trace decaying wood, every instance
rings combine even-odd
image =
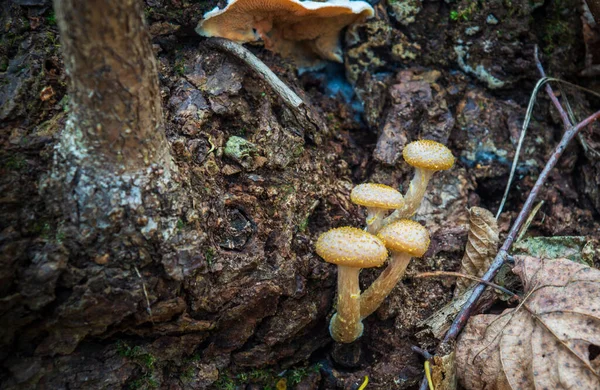
[[[291,111],[298,122],[307,128],[307,132],[311,137],[315,143],[319,144],[321,141],[319,134],[327,132],[327,126],[321,117],[315,113],[313,109],[289,87],[268,67],[257,57],[240,44],[224,38],[219,38],[213,37],[206,41],[208,45],[220,50],[230,53],[239,59],[255,72],[261,79],[265,81],[282,100]]]
[[[479,277],[483,275],[490,265],[493,258],[496,253],[499,240],[499,232],[497,222],[494,216],[489,210],[478,207],[472,207],[469,211],[469,227],[468,240],[464,255],[461,261],[460,273],[472,275]],[[459,295],[467,289],[473,282],[464,278],[458,278],[455,292],[455,296]]]
[[[233,54],[258,74],[262,79],[266,81],[288,106],[293,109],[297,109],[303,104],[303,100],[280,79],[277,75],[252,53],[241,45],[225,38],[211,38],[207,40],[208,45]]]
[[[471,286],[443,307],[416,326],[420,329],[417,333],[417,337],[428,335],[428,334],[440,340],[448,330],[453,320],[462,307],[467,301],[475,286]],[[478,309],[482,310],[490,306],[491,299],[493,298],[492,290],[487,290],[480,302]]]

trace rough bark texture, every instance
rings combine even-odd
[[[9,389],[54,388],[248,388],[272,387],[285,377],[288,388],[355,388],[369,374],[369,389],[412,388],[422,378],[422,362],[409,348],[417,341],[424,349],[438,344],[428,333],[414,336],[418,324],[452,299],[453,281],[410,278],[416,272],[458,269],[466,241],[467,208],[480,205],[494,211],[502,195],[529,93],[537,77],[532,55],[534,43],[539,43],[548,74],[597,88],[597,79],[578,76],[586,64],[579,0],[534,2],[526,0],[471,2],[379,1],[375,19],[351,28],[344,40],[347,76],[355,85],[344,82],[344,69],[334,67],[325,72],[296,76],[293,66],[259,47],[249,47],[321,116],[328,127],[307,130],[274,92],[237,59],[208,47],[192,32],[201,14],[218,3],[146,0],[144,8],[156,54],[167,141],[176,164],[169,170],[157,163],[135,178],[122,175],[108,183],[69,166],[69,149],[64,146],[68,80],[61,58],[54,13],[46,0],[1,2],[0,78],[0,387]],[[404,143],[425,136],[446,141],[458,159],[452,171],[435,174],[416,217],[431,230],[431,248],[422,260],[410,263],[406,276],[375,313],[364,320],[365,334],[349,350],[334,346],[326,329],[334,309],[336,271],[313,254],[317,235],[332,227],[364,224],[363,210],[349,203],[351,186],[368,180],[406,188],[413,171],[397,157]],[[583,133],[584,147],[574,144],[567,150],[540,197],[546,201],[529,232],[542,235],[587,235],[598,233],[600,162],[597,125]],[[538,101],[505,214],[498,223],[503,236],[562,129],[544,95]],[[578,118],[598,104],[582,95],[568,95]],[[360,288],[365,289],[381,271],[362,271]],[[105,19],[124,3],[116,2],[103,15]],[[139,104],[159,119],[156,106]],[[495,85],[490,75],[505,84],[492,90]]]
[[[164,134],[163,114],[158,82],[157,66],[143,15],[143,4],[136,0],[117,1],[105,0],[80,1],[74,0],[55,0],[56,19],[60,31],[61,49],[69,82],[71,117],[76,137],[80,138],[77,148],[85,148],[95,157],[86,162],[87,165],[101,164],[110,171],[120,172],[141,168],[165,159],[166,141]]]

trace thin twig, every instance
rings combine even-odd
[[[253,70],[268,84],[272,87],[272,88],[291,109],[297,110],[303,104],[303,100],[293,91],[258,58],[248,50],[238,43],[222,38],[211,38],[206,41],[208,45],[232,54],[241,60],[249,67]]]
[[[530,99],[523,122],[511,168],[509,176],[503,196],[496,214],[496,219],[498,219],[502,212],[508,197],[511,185],[515,175],[520,153],[527,131],[537,97],[537,95],[542,86],[548,82],[549,78],[546,77],[539,79],[531,95]]]
[[[513,299],[520,300],[519,296],[507,289],[501,286],[489,281],[487,281],[473,275],[470,275],[457,272],[437,271],[432,272],[426,272],[415,275],[412,277],[418,278],[435,277],[440,276],[457,277],[464,278],[479,282],[503,292],[511,296]]]
[[[150,321],[154,324],[153,316],[152,312],[149,298],[145,284],[144,280],[141,274],[136,266],[134,266],[134,269],[138,277],[140,278],[144,295],[146,300],[147,307],[146,309],[149,315],[150,319]]]
[[[206,40],[207,45],[228,53],[234,56],[244,63],[251,69],[265,82],[271,87],[276,94],[280,97],[304,130],[303,133],[307,135],[309,139],[319,145],[322,141],[321,135],[329,132],[326,124],[323,119],[310,105],[305,102],[257,57],[241,45],[232,41],[222,38],[217,38],[213,37]]]
[[[432,358],[434,356],[426,350],[423,349],[417,346],[413,346],[415,345],[411,346],[411,350],[412,350],[417,353],[423,357],[428,360]]]
[[[525,222],[518,235],[516,241],[517,242],[521,241],[526,233],[542,205],[545,203],[542,199],[535,207],[530,214]]]
[[[554,93],[552,88],[549,83],[546,83],[545,89],[548,95],[552,101],[555,107],[559,113],[563,123],[565,130],[573,126],[573,125],[569,119],[568,115],[558,100]],[[539,71],[542,78],[546,78],[546,75],[542,65],[539,59],[538,52],[538,47],[539,46],[535,45],[534,50],[534,57],[536,65]]]
[[[560,85],[565,85],[598,97],[600,97],[600,93],[584,87],[562,80],[550,77],[542,77],[537,83],[532,93],[528,106],[517,145],[505,191],[496,215],[496,219],[498,219],[503,210],[505,204],[508,198],[510,187],[514,178],[520,153],[531,117],[538,92],[541,87],[548,84],[550,82],[558,83]],[[550,96],[553,102],[560,104],[552,92]],[[561,108],[563,114],[565,110]],[[569,128],[570,127],[565,127],[565,130]],[[562,113],[560,118],[563,118]]]
[[[574,127],[565,132],[560,142],[555,149],[538,178],[515,221],[505,241],[488,270],[481,278],[486,281],[491,281],[503,264],[510,248],[515,239],[518,232],[525,221],[531,210],[539,192],[548,178],[549,174],[568,145],[575,135],[583,128],[600,118],[600,110],[587,118]],[[475,289],[455,319],[444,339],[444,342],[454,341],[470,316],[475,304],[485,289],[485,284],[479,284]]]

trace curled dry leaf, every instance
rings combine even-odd
[[[533,257],[515,256],[516,264],[513,270],[522,280],[525,288],[525,296],[521,305],[514,309],[505,310],[501,315],[480,315],[472,317],[457,343],[456,351],[457,373],[460,381],[466,389],[508,389],[517,390],[540,389],[600,389],[600,358],[598,354],[600,343],[600,271],[565,259],[543,260]]]
[[[488,268],[497,251],[497,247],[499,239],[499,231],[497,221],[493,214],[486,209],[478,207],[472,207],[469,211],[469,226],[468,241],[466,247],[465,253],[461,262],[461,266],[460,273],[481,277]],[[455,296],[461,295],[474,281],[460,277],[457,281],[457,287],[455,291]]]

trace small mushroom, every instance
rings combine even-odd
[[[412,217],[419,207],[427,188],[430,179],[434,172],[449,169],[453,166],[455,159],[450,150],[444,144],[430,140],[420,140],[409,143],[403,150],[403,156],[406,162],[415,168],[415,173],[408,190],[404,197],[405,203],[404,207],[391,214],[383,223],[388,224],[401,218],[408,218]]]
[[[388,266],[379,276],[368,289],[364,291],[360,298],[360,314],[361,318],[365,318],[374,312],[381,304],[402,277],[412,257],[422,257],[429,247],[430,239],[427,229],[415,221],[404,219],[397,221],[385,226],[379,231],[378,236],[389,250],[391,254]]]
[[[371,183],[365,183],[357,186],[352,190],[350,196],[353,203],[367,207],[367,215],[366,219],[367,227],[367,231],[374,234],[381,228],[384,215],[390,210],[402,208],[405,204],[404,199],[401,193],[395,189],[387,185]]]
[[[374,15],[374,10],[367,2],[361,1],[335,0],[325,2],[290,0],[229,0],[224,10],[216,8],[206,13],[196,29],[197,34],[208,37],[223,37],[240,43],[251,42],[262,39],[266,48],[294,60],[298,66],[317,66],[323,59],[340,62],[343,60],[339,39],[340,32],[345,27]]]
[[[351,227],[342,227],[327,231],[320,236],[316,245],[316,252],[327,262],[338,265],[338,291],[337,312],[331,319],[329,329],[331,335],[334,340],[341,343],[348,343],[352,342],[361,336],[363,331],[363,325],[361,321],[359,302],[360,298],[359,275],[361,268],[377,267],[383,264],[387,256],[387,251],[382,241],[375,236],[360,229]]]

